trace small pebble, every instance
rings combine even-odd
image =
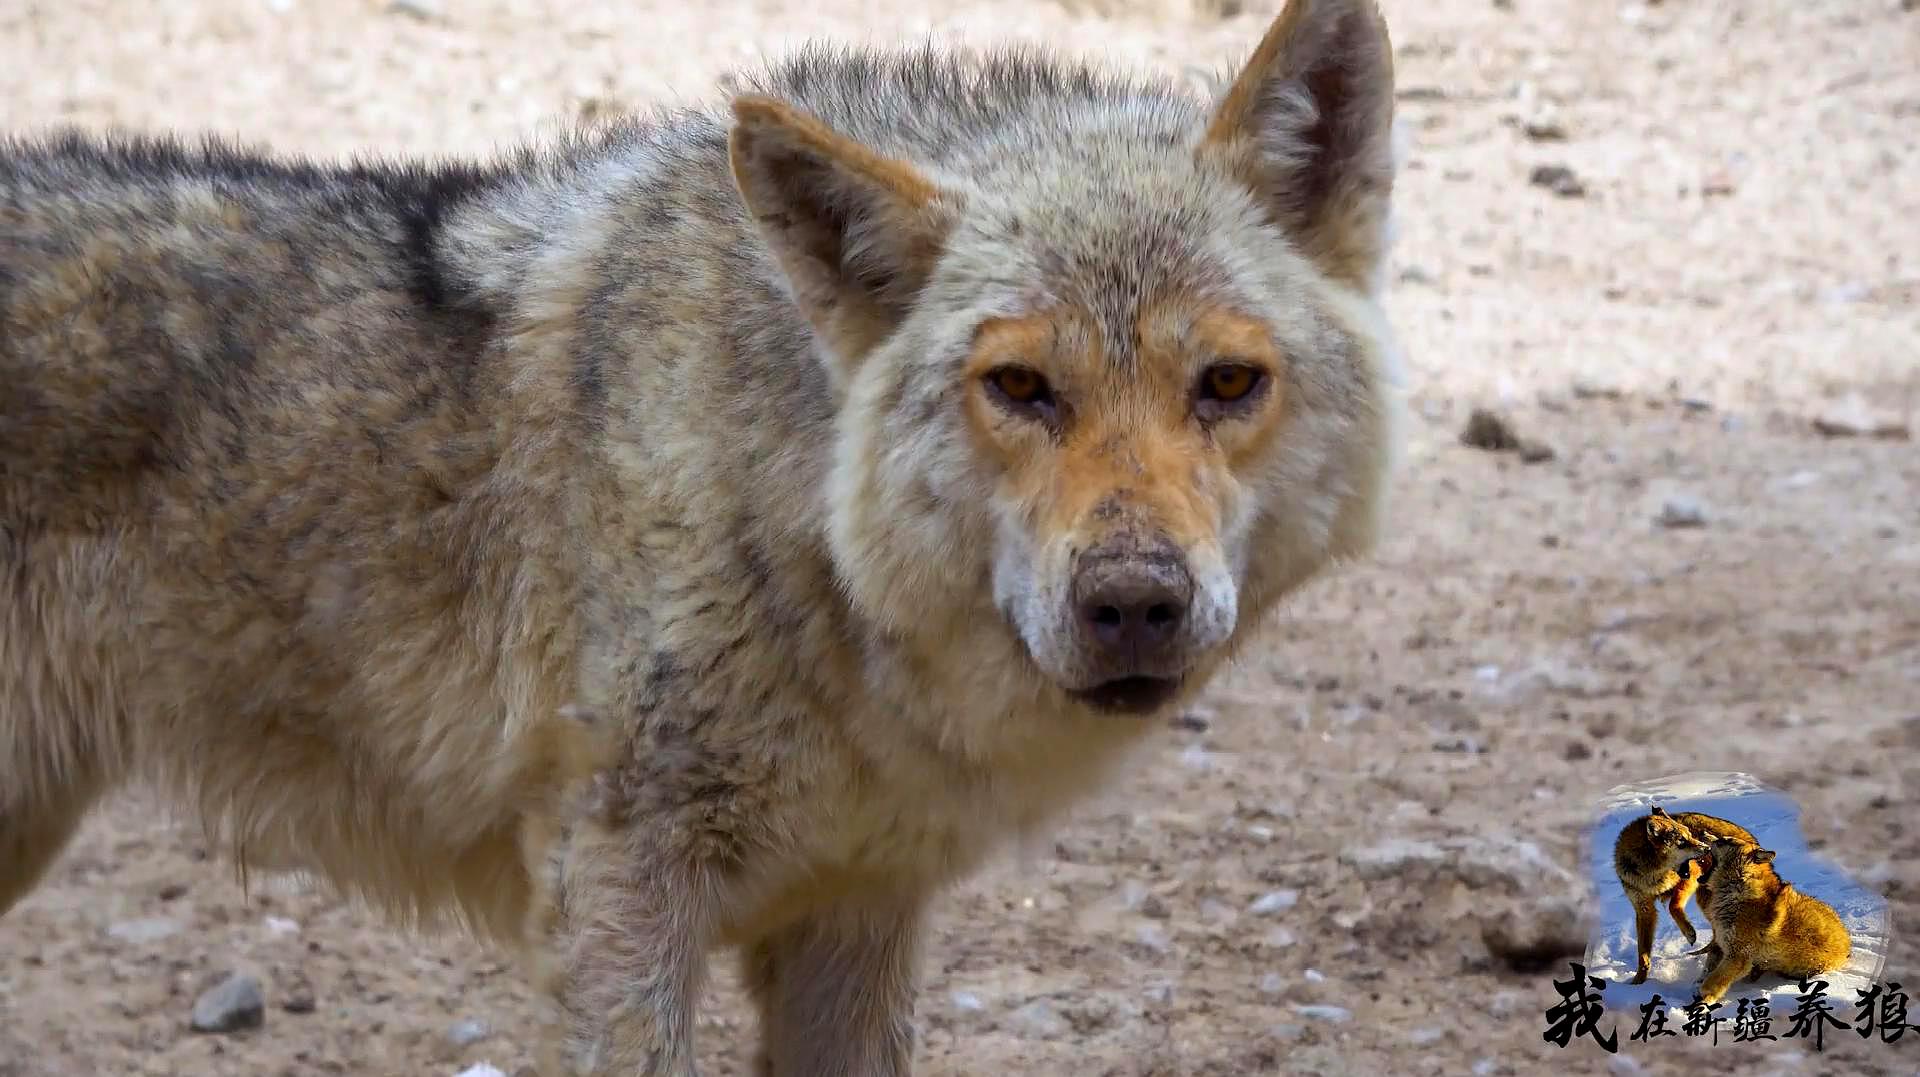
[[[1520,460],[1526,464],[1537,464],[1553,461],[1556,457],[1556,452],[1551,446],[1539,441],[1529,440],[1523,440],[1519,446],[1518,453]]]
[[[1281,994],[1285,989],[1286,981],[1278,972],[1268,972],[1262,976],[1258,988],[1263,994]]]
[[[1254,915],[1269,915],[1292,908],[1299,900],[1299,891],[1294,889],[1283,889],[1269,892],[1254,900],[1248,907],[1248,912]]]
[[[1048,1038],[1066,1035],[1071,1029],[1067,1021],[1054,1011],[1050,1004],[1044,999],[1036,999],[1014,1011],[1010,1016],[1012,1020],[1029,1031]]]
[[[1460,436],[1461,443],[1470,447],[1496,452],[1514,451],[1520,448],[1522,442],[1509,421],[1497,413],[1487,408],[1475,408],[1471,412],[1467,423]]]
[[[1911,439],[1911,428],[1902,418],[1889,412],[1878,411],[1856,394],[1834,404],[1812,417],[1811,423],[1816,432],[1828,438],[1849,438],[1860,437],[1887,440],[1905,441]]]
[[[454,1023],[447,1031],[447,1039],[456,1047],[465,1048],[486,1038],[493,1032],[488,1024],[477,1019],[467,1018]]]
[[[232,974],[200,994],[192,1007],[191,1026],[193,1031],[207,1033],[224,1033],[261,1026],[264,1022],[264,999],[261,985],[257,979],[243,974]]]
[[[1529,181],[1532,185],[1546,188],[1562,198],[1582,198],[1587,192],[1585,185],[1569,167],[1562,165],[1541,165],[1534,167],[1529,176]]]
[[[455,1077],[507,1077],[503,1071],[489,1063],[482,1062],[460,1071]]]
[[[1704,527],[1707,521],[1705,509],[1699,500],[1688,495],[1676,495],[1665,500],[1657,517],[1660,526],[1670,529],[1692,529]]]
[[[1304,1017],[1341,1023],[1351,1020],[1353,1014],[1349,1009],[1337,1006],[1316,1004],[1298,1004],[1293,1007],[1293,1011]]]
[[[956,990],[951,993],[950,1000],[955,1009],[969,1013],[982,1012],[985,1008],[985,1004],[979,996],[971,992]]]

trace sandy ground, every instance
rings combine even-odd
[[[1920,910],[1920,452],[1911,440],[1820,435],[1823,416],[1920,421],[1920,7],[1911,1],[1394,0],[1388,4],[1411,143],[1393,306],[1411,355],[1414,418],[1395,531],[1377,559],[1304,592],[1277,623],[1266,656],[1243,667],[1145,765],[1056,836],[953,894],[932,943],[924,1006],[923,1074],[1627,1073],[1689,1070],[1908,1075],[1920,1070],[1920,1034],[1891,1045],[1832,1033],[1818,1055],[1797,1039],[1762,1045],[1619,1039],[1623,1057],[1542,1041],[1554,988],[1587,936],[1561,924],[1559,873],[1583,874],[1581,835],[1609,787],[1692,770],[1746,771],[1797,799],[1810,848],[1889,900],[1893,931],[1886,975],[1920,994],[1914,935]],[[1152,0],[1060,4],[954,0],[945,8],[846,0],[805,7],[737,0],[693,4],[438,0],[423,19],[370,0],[183,0],[167,3],[0,4],[0,126],[16,131],[52,122],[213,129],[312,153],[488,151],[559,115],[702,95],[718,73],[811,36],[1028,38],[1189,74],[1231,62],[1252,45],[1270,12],[1148,7]],[[530,1007],[510,968],[458,939],[412,939],[322,895],[275,881],[243,892],[186,830],[131,798],[95,820],[44,889],[0,923],[0,1074],[450,1074],[485,1059],[509,1073],[529,1061]],[[228,1037],[190,1034],[186,1017],[202,986],[237,968],[266,984],[265,1028]],[[752,1027],[724,975],[701,1029],[709,1073],[736,1073]],[[1459,443],[1469,409],[1486,405],[1555,451],[1534,465]],[[1383,842],[1479,849],[1477,872],[1378,857]],[[1667,528],[1655,520],[1668,502],[1703,513],[1704,527]],[[489,1034],[461,1047],[447,1033],[456,1020],[484,1021]],[[1561,194],[1530,179],[1551,164],[1572,170]]]

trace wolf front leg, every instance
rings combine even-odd
[[[574,835],[555,855],[536,929],[545,966],[540,979],[552,1008],[541,1056],[542,1077],[697,1077],[693,1039],[694,1007],[702,985],[715,905],[711,880],[688,857],[675,855],[654,836],[589,827]]]
[[[759,1009],[762,1038],[755,1070],[757,1077],[908,1077],[915,1041],[913,1017],[923,901],[917,897],[878,902],[866,897],[859,904],[825,911],[788,927],[748,948],[744,956],[745,978]]]
[[[1753,971],[1753,962],[1728,950],[1707,975],[1700,989],[1700,1001],[1709,1005],[1723,1000],[1726,992],[1735,982]]]
[[[1636,973],[1631,982],[1635,984],[1645,983],[1650,971],[1654,934],[1657,921],[1656,896],[1648,894],[1636,893],[1630,896],[1635,914],[1637,950]]]

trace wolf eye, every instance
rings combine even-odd
[[[1258,372],[1251,367],[1238,364],[1221,364],[1211,368],[1206,372],[1204,386],[1206,393],[1213,398],[1229,402],[1241,399],[1256,386],[1259,376]]]
[[[1250,402],[1265,380],[1266,374],[1257,367],[1242,363],[1220,363],[1207,368],[1202,375],[1196,390],[1196,409],[1202,418],[1209,421],[1221,418],[1237,408]]]
[[[1044,376],[1029,368],[1021,366],[1003,366],[990,371],[985,378],[987,386],[1003,405],[1020,414],[1050,420],[1055,412],[1055,401],[1050,387]]]

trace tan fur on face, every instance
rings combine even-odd
[[[997,486],[1011,508],[1003,511],[995,562],[995,594],[1037,662],[1065,683],[1084,681],[1085,647],[1069,597],[1077,557],[1089,550],[1170,548],[1194,580],[1195,661],[1229,634],[1238,616],[1237,586],[1228,567],[1241,558],[1228,529],[1237,496],[1284,424],[1286,374],[1270,332],[1261,321],[1185,292],[1142,302],[1119,355],[1088,312],[1062,305],[1025,317],[988,320],[977,333],[963,371],[968,431],[983,453],[999,463]],[[1233,413],[1206,422],[1196,410],[1197,385],[1214,363],[1245,364],[1262,372],[1264,380]],[[988,375],[1008,364],[1029,368],[1047,380],[1056,412],[1049,421],[1007,408],[988,387]]]
[[[1039,315],[989,321],[981,329],[964,370],[969,427],[982,447],[1001,463],[1008,491],[1022,504],[1040,545],[1060,541],[1084,548],[1126,528],[1162,531],[1183,549],[1218,543],[1219,506],[1209,503],[1236,466],[1246,466],[1269,446],[1282,424],[1285,373],[1270,335],[1259,320],[1184,296],[1143,305],[1136,325],[1137,357],[1125,366],[1115,365],[1086,314],[1062,307]],[[1246,411],[1206,428],[1194,415],[1195,384],[1213,362],[1238,362],[1259,368],[1268,380]],[[1058,429],[1012,413],[995,400],[985,381],[994,369],[1017,363],[1045,376],[1059,403]]]

